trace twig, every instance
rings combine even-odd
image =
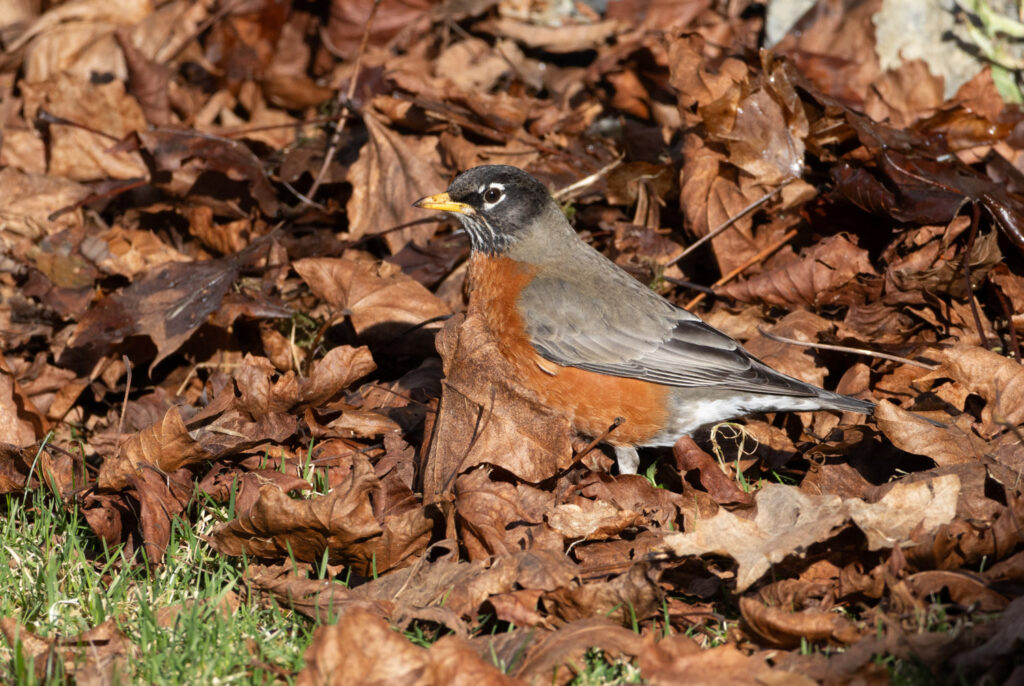
[[[218,135],[227,138],[232,138],[260,132],[325,124],[331,123],[340,120],[343,115],[340,112],[333,115],[317,117],[307,119],[291,121],[283,123],[241,127],[228,128],[220,131]]]
[[[189,45],[216,22],[231,12],[238,6],[242,4],[242,0],[232,0],[227,2],[214,13],[210,15],[194,29],[194,31],[183,39],[180,44],[171,55],[160,63],[166,65],[176,60]],[[166,42],[160,48],[161,51],[167,46]]]
[[[329,146],[313,184],[307,194],[308,198],[314,199],[328,168],[336,152],[343,132],[351,112],[350,104],[354,97],[357,85],[361,64],[368,42],[371,28],[382,0],[375,0],[366,22],[347,91],[343,100],[340,91],[337,99],[342,108],[342,115],[331,138]]]
[[[294,195],[302,202],[326,213],[327,209],[324,205],[313,200],[310,196],[303,194],[296,189],[289,183],[282,179],[281,182],[285,187],[289,191]]]
[[[888,360],[913,366],[928,370],[935,370],[940,366],[921,362],[907,358],[866,349],[837,345],[802,341],[770,333],[758,325],[757,329],[759,333],[770,340],[805,347],[843,352]]]
[[[422,406],[427,413],[435,413],[438,411],[427,403],[416,400],[409,395],[405,394],[382,385],[377,382],[372,382],[363,385],[358,392],[360,397],[365,400],[365,396],[362,391],[365,389],[374,390],[374,389],[389,393],[408,402],[408,403]]]
[[[617,428],[625,422],[624,417],[616,417],[612,424],[600,435],[594,439],[574,458],[573,463],[579,462],[600,443],[606,440],[609,435]]]
[[[117,434],[119,441],[122,434],[131,385],[132,377],[132,369],[130,360],[128,356],[124,353],[123,360],[126,367],[126,374],[125,389],[119,421]]]
[[[297,326],[297,322],[293,316],[291,330],[289,338],[289,348],[290,356],[294,371],[302,378],[302,368],[297,353],[297,347],[295,341]]]
[[[463,470],[463,467],[470,456],[479,438],[487,428],[493,415],[493,410],[496,397],[496,388],[492,385],[491,390],[490,406],[486,408],[482,405],[477,405],[480,409],[473,431],[471,439],[455,470],[449,475],[443,486],[440,494],[450,494],[454,481]],[[442,380],[443,385],[454,390],[468,399],[466,395],[447,382],[447,380]]]
[[[689,246],[680,254],[665,264],[665,267],[671,266],[679,261],[710,240],[722,233],[737,221],[765,203],[779,193],[795,179],[790,178],[784,182],[774,190],[764,195],[760,198],[742,209],[739,213],[729,218],[713,230]]]
[[[1020,344],[1014,327],[1012,306],[1007,297],[999,286],[996,284],[993,290],[1000,305],[1007,322],[1008,335],[1014,356],[1019,365],[1022,363],[1022,358]]]
[[[88,125],[79,122],[55,115],[40,107],[36,113],[35,121],[51,125],[61,125],[79,129],[100,137],[105,138],[119,144],[122,140],[118,137]]]
[[[780,240],[764,249],[716,281],[713,286],[720,286],[730,281],[749,267],[763,260],[780,248],[798,233],[796,229],[790,229]],[[685,305],[685,309],[690,310],[702,301],[707,294],[701,293]]]
[[[202,362],[196,364],[191,368],[183,381],[180,385],[176,392],[175,397],[180,396],[184,391],[193,376],[197,374],[198,369],[215,369],[220,368],[229,369],[237,367],[242,363],[220,362]]]
[[[624,159],[624,155],[620,155],[619,157],[592,174],[552,193],[552,197],[557,200],[561,200],[569,196],[576,191],[583,189],[593,184],[620,164]]]
[[[972,223],[963,259],[963,270],[967,296],[982,348],[989,350],[988,342],[982,324],[970,279],[970,257],[979,226],[981,209],[979,203],[974,203],[972,207]]]

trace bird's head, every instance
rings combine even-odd
[[[446,192],[423,198],[413,204],[418,207],[452,213],[469,235],[473,250],[491,255],[503,255],[517,242],[548,225],[547,218],[554,212],[564,224],[564,218],[548,191],[541,183],[528,173],[515,167],[504,165],[488,165],[473,168],[457,176]]]

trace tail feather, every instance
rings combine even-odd
[[[876,406],[873,402],[862,400],[828,391],[820,390],[818,396],[823,402],[823,408],[855,412],[872,415]]]

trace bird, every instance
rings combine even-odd
[[[755,413],[830,410],[872,414],[874,403],[824,390],[774,370],[744,349],[737,341],[654,292],[580,238],[546,187],[528,172],[509,165],[481,165],[460,173],[445,192],[418,199],[413,206],[448,213],[456,218],[470,238],[468,310],[481,314],[502,355],[511,363],[522,383],[550,408],[566,416],[577,433],[611,445],[621,474],[635,474],[639,464],[638,447],[668,447],[703,427]]]

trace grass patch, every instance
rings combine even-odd
[[[47,640],[75,637],[111,619],[132,646],[114,683],[178,684],[182,683],[245,684],[291,683],[304,664],[303,656],[318,625],[310,619],[265,599],[246,599],[243,590],[247,561],[218,555],[200,538],[231,513],[208,500],[198,506],[194,524],[175,520],[164,564],[152,568],[127,561],[121,549],[106,549],[74,505],[66,508],[49,492],[32,492],[22,495],[0,495],[0,549],[6,564],[0,564],[0,617],[13,619],[34,635]],[[68,678],[61,659],[51,659],[41,677],[37,675],[26,635],[12,646],[0,637],[0,684],[65,684]],[[572,683],[581,685],[640,683],[639,670],[626,661],[607,661],[599,650],[589,651],[583,670]],[[417,624],[403,633],[414,643],[427,648],[447,631],[435,626],[431,631]]]
[[[300,669],[315,625],[299,615],[265,602],[238,598],[247,563],[215,554],[200,538],[221,517],[212,508],[201,506],[196,526],[175,523],[164,564],[152,569],[124,561],[121,549],[109,550],[94,536],[76,507],[66,509],[49,494],[31,493],[24,496],[4,495],[0,501],[3,520],[0,530],[0,546],[7,563],[0,566],[0,616],[12,618],[39,637],[50,639],[72,637],[111,619],[133,646],[120,679],[124,683],[268,683]],[[38,683],[31,661],[5,641],[0,641],[0,683]],[[42,682],[63,681],[63,666],[56,659]]]

